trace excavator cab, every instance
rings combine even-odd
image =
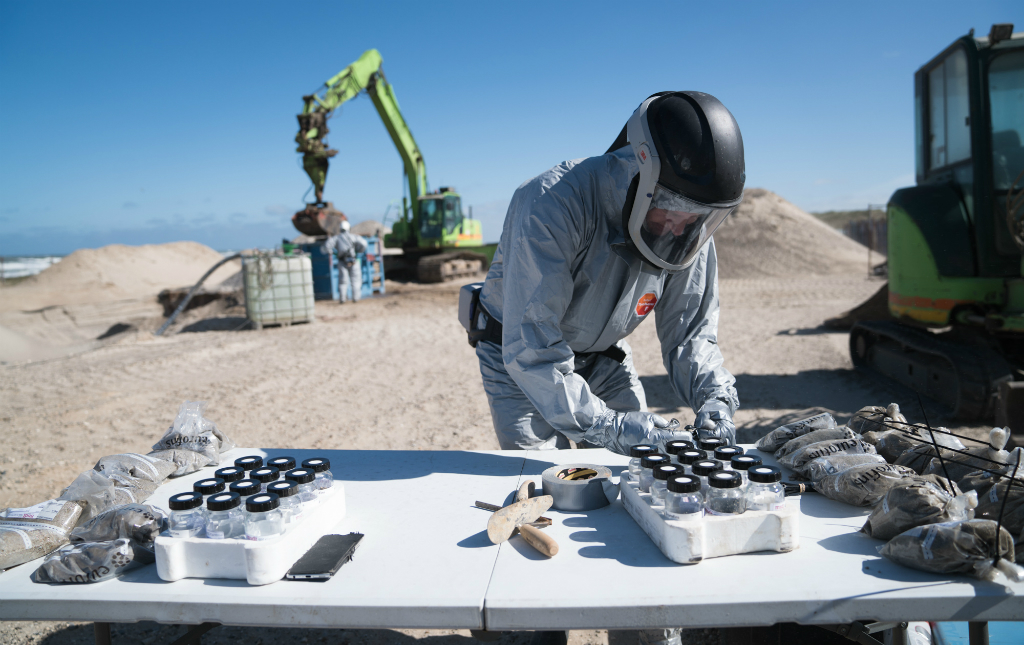
[[[463,219],[460,196],[453,193],[433,194],[425,196],[420,199],[420,246],[440,246],[443,240],[453,235],[461,224]]]

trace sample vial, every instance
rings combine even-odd
[[[677,464],[668,463],[656,466],[652,469],[653,477],[653,482],[651,486],[651,498],[650,502],[652,506],[660,506],[664,504],[667,482],[672,476],[683,475],[685,474],[683,467]]]
[[[241,468],[232,466],[219,469],[215,472],[215,476],[223,480],[228,484],[243,479],[245,476],[245,471]]]
[[[670,478],[667,482],[667,488],[665,496],[665,504],[662,513],[666,519],[685,519],[702,516],[704,508],[704,500],[700,493],[701,483],[698,477],[690,475],[678,475]]]
[[[641,469],[639,479],[639,486],[641,491],[651,493],[650,488],[653,482],[653,467],[664,464],[670,463],[669,456],[658,453],[653,453],[645,455],[641,459]]]
[[[274,538],[284,533],[285,527],[285,521],[283,513],[279,509],[279,497],[273,493],[260,493],[246,498],[245,539],[260,541]]]
[[[193,484],[193,491],[199,493],[204,497],[224,491],[226,487],[226,481],[216,477],[199,480]]]
[[[648,444],[639,444],[630,447],[630,459],[628,467],[629,478],[633,481],[638,481],[641,467],[640,461],[645,455],[658,453],[656,446]]]
[[[687,474],[692,474],[691,468],[693,463],[707,458],[707,454],[703,450],[695,449],[689,449],[687,450],[681,451],[675,455],[674,460],[678,465],[683,466],[684,470]]]
[[[206,537],[212,539],[223,539],[243,537],[245,533],[245,513],[241,507],[242,499],[238,493],[232,492],[223,492],[210,496],[206,503]]]
[[[700,448],[708,453],[710,456],[717,448],[728,445],[727,442],[721,439],[713,437],[709,437],[705,438],[701,438],[698,443]]]
[[[714,458],[722,462],[725,469],[731,469],[731,460],[734,456],[744,454],[744,449],[737,446],[720,446],[714,450]]]
[[[263,467],[263,458],[260,456],[246,456],[237,459],[233,462],[235,466],[241,468],[245,471],[249,471],[253,469]]]
[[[261,492],[261,482],[251,479],[244,479],[234,482],[229,485],[229,491],[236,493],[242,498],[244,498]]]
[[[265,466],[260,468],[252,470],[249,475],[250,479],[260,482],[261,486],[261,492],[267,492],[267,485],[279,479],[279,470],[275,467],[269,466]]]
[[[710,460],[707,459],[694,462],[690,468],[691,474],[699,478],[701,482],[701,494],[706,500],[709,488],[708,477],[713,473],[723,469],[722,464],[716,460]]]
[[[280,457],[277,457],[267,460],[265,465],[274,467],[283,473],[296,467],[296,462],[294,458],[290,456],[284,456]]]
[[[168,521],[168,532],[171,537],[193,537],[201,531],[205,524],[205,517],[203,509],[203,495],[198,492],[187,492],[170,496],[168,504],[170,511]]]
[[[302,462],[302,468],[313,470],[315,474],[315,484],[319,492],[323,492],[332,487],[333,483],[333,476],[330,470],[330,463],[329,459],[320,457],[307,459]]]
[[[748,471],[750,468],[762,465],[762,457],[755,455],[742,454],[736,455],[731,458],[730,466],[732,470],[740,474],[743,481],[743,486],[746,486],[748,481]]]
[[[267,492],[276,494],[279,498],[279,508],[284,516],[285,522],[287,524],[295,523],[299,520],[302,514],[303,505],[299,497],[299,485],[295,481],[285,480],[280,480],[267,485]]]
[[[745,493],[747,510],[770,511],[777,511],[785,508],[785,492],[781,480],[782,476],[781,471],[777,467],[760,465],[747,470],[749,482]]]
[[[695,448],[693,441],[678,439],[676,440],[672,440],[665,443],[665,453],[671,457],[674,456],[680,452],[687,450],[691,450]]]
[[[708,478],[710,486],[705,503],[707,511],[715,515],[733,515],[742,514],[745,510],[745,495],[742,485],[742,477],[734,471],[721,470],[713,473]]]
[[[318,495],[315,483],[315,474],[313,470],[305,468],[299,468],[288,471],[285,475],[285,480],[297,482],[299,491],[298,496],[303,505],[308,505],[316,501]]]

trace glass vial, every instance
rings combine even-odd
[[[226,539],[243,537],[245,533],[245,513],[241,507],[242,499],[238,493],[232,492],[225,492],[213,495],[207,499],[206,524],[206,537],[212,539]]]
[[[312,470],[304,468],[298,468],[288,471],[285,475],[286,480],[296,482],[299,490],[298,495],[299,499],[305,506],[316,502],[318,494],[315,484],[315,474]]]
[[[245,471],[241,468],[232,466],[219,469],[215,472],[215,476],[225,481],[225,483],[229,484],[242,479],[245,478]]]
[[[728,470],[731,469],[731,460],[734,456],[744,454],[744,449],[737,446],[721,446],[715,449],[714,454],[715,459],[722,462],[724,469]]]
[[[777,467],[761,465],[747,470],[749,482],[746,492],[747,510],[774,511],[783,510],[786,504],[784,487],[781,483],[781,471]]]
[[[714,460],[705,459],[694,462],[690,469],[690,474],[697,476],[701,483],[701,495],[706,499],[709,487],[708,478],[712,473],[719,471],[723,469],[721,462]]]
[[[264,466],[250,472],[249,477],[261,483],[261,492],[267,492],[267,485],[279,479],[279,472],[276,467],[268,466]]]
[[[296,523],[302,516],[303,505],[299,497],[299,486],[296,482],[287,480],[279,480],[268,485],[267,492],[276,494],[279,498],[279,508],[283,515],[286,524]]]
[[[330,463],[329,459],[320,457],[307,459],[302,462],[302,468],[309,469],[315,472],[315,485],[319,493],[322,493],[333,486],[333,476],[330,467]]]
[[[222,492],[226,489],[226,484],[223,479],[215,477],[216,478],[211,478],[199,480],[193,484],[193,491],[201,494],[202,496],[207,497],[210,495]]]
[[[638,481],[641,468],[641,460],[644,456],[657,453],[656,446],[648,444],[639,444],[630,447],[630,459],[628,467],[628,472],[630,480],[634,481]]]
[[[174,495],[170,497],[168,504],[170,512],[168,519],[168,532],[171,537],[194,537],[202,530],[205,524],[205,515],[203,509],[203,494],[194,491]]]
[[[704,438],[701,438],[698,443],[699,447],[710,455],[712,455],[717,448],[728,445],[724,440],[714,437],[708,437]]]
[[[234,466],[241,468],[247,472],[263,466],[263,458],[260,456],[247,456],[236,459],[234,462]]]
[[[243,499],[247,497],[261,492],[261,483],[253,479],[244,479],[234,482],[229,485],[229,491],[236,493]]]
[[[652,506],[660,506],[664,504],[664,500],[667,487],[667,482],[670,477],[685,474],[684,468],[676,464],[669,463],[656,466],[652,469],[653,477],[653,481],[651,487],[651,497],[650,502]]]
[[[277,468],[282,473],[295,468],[297,462],[292,456],[282,456],[269,459],[265,463],[266,466],[271,466]]]
[[[641,458],[641,469],[639,479],[639,487],[642,492],[650,493],[650,489],[653,482],[653,468],[658,465],[670,463],[668,456],[658,453],[652,453]]]
[[[249,540],[260,541],[274,538],[284,533],[285,527],[284,515],[279,509],[279,497],[273,493],[260,493],[246,498],[245,537]]]
[[[715,515],[737,515],[745,512],[745,495],[742,486],[742,477],[734,471],[721,470],[713,473],[708,477],[710,487],[707,495],[705,504],[708,512]]]
[[[740,474],[743,480],[743,485],[746,486],[748,481],[748,471],[750,468],[762,465],[762,457],[754,455],[743,454],[732,456],[730,465],[732,470]]]
[[[703,450],[695,449],[688,449],[677,453],[673,459],[678,465],[682,465],[686,474],[692,474],[692,466],[695,462],[707,459],[707,455]]]
[[[678,475],[670,478],[667,483],[664,508],[661,514],[667,519],[688,519],[702,516],[704,508],[704,500],[700,493],[701,483],[698,477],[690,475]]]

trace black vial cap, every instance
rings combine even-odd
[[[645,455],[641,459],[641,468],[652,468],[658,465],[669,463],[670,461],[668,456],[658,453]]]
[[[276,467],[268,466],[267,466],[252,470],[249,474],[250,478],[263,483],[270,483],[276,481],[279,477],[279,471]]]
[[[682,467],[674,464],[664,464],[653,467],[653,477],[657,480],[667,481],[671,476],[676,475],[684,474],[684,471]]]
[[[648,454],[652,454],[657,452],[656,446],[645,444],[639,444],[630,447],[630,458],[641,458]]]
[[[203,502],[203,494],[196,492],[186,492],[177,494],[170,497],[168,504],[170,510],[175,511],[181,511],[201,507]]]
[[[209,495],[225,491],[226,483],[224,479],[215,477],[199,480],[193,484],[193,491],[194,491],[203,495]]]
[[[721,439],[713,437],[699,439],[700,448],[710,453],[719,447],[727,445],[725,441]]]
[[[699,476],[706,477],[717,471],[722,470],[723,466],[720,461],[712,460],[704,460],[693,463],[692,468],[693,474]]]
[[[748,469],[748,478],[751,482],[760,483],[771,483],[780,482],[782,478],[781,470],[773,466],[762,466],[764,465]]]
[[[315,479],[315,474],[311,469],[301,468],[288,471],[285,475],[285,479],[288,480],[293,481],[299,484],[305,484],[313,482]]]
[[[670,455],[674,455],[682,451],[692,449],[695,447],[693,442],[685,440],[672,440],[665,443],[665,452]]]
[[[295,481],[285,480],[270,483],[267,488],[267,492],[271,492],[277,495],[281,498],[289,497],[298,494],[298,485]]]
[[[763,462],[761,457],[756,455],[747,455],[736,455],[731,458],[730,463],[733,470],[748,470],[751,468],[762,465]]]
[[[261,493],[251,496],[246,499],[245,507],[248,512],[264,512],[272,510],[279,507],[279,498],[277,494],[271,493]]]
[[[239,480],[245,478],[245,473],[244,469],[233,466],[219,469],[215,472],[215,476],[223,480],[227,483],[231,483]]]
[[[691,449],[679,452],[676,456],[677,460],[680,464],[691,465],[696,462],[707,458],[707,453],[702,450]]]
[[[294,458],[290,456],[282,456],[270,459],[266,461],[266,465],[278,468],[279,471],[284,472],[292,469],[296,467],[296,462]]]
[[[701,481],[696,477],[688,475],[678,475],[667,480],[667,490],[676,493],[690,493],[699,492],[701,488]]]
[[[710,475],[708,479],[710,486],[716,488],[739,488],[742,484],[742,478],[739,473],[731,471],[719,471]]]
[[[260,456],[246,456],[237,459],[234,461],[234,465],[246,471],[249,471],[253,469],[263,467],[263,458]]]
[[[715,449],[714,454],[715,459],[726,462],[729,462],[733,456],[744,454],[744,449],[737,446],[722,446]]]
[[[241,504],[241,497],[238,493],[232,492],[226,492],[213,495],[207,499],[207,509],[210,511],[224,511],[239,507]]]
[[[252,479],[243,479],[236,482],[234,482],[229,486],[229,490],[238,494],[242,497],[246,497],[260,492],[261,488],[261,483]]]
[[[304,468],[310,469],[317,473],[324,472],[330,469],[330,463],[329,459],[320,457],[313,458],[304,460],[301,465]]]

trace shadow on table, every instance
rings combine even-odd
[[[650,568],[655,567],[664,568],[680,566],[666,558],[636,523],[628,515],[620,502],[616,501],[610,506],[581,514],[565,516],[560,523],[564,526],[576,529],[590,529],[573,531],[569,537],[572,541],[588,545],[579,548],[578,554],[586,558],[615,560],[627,566]]]
[[[849,519],[855,522],[860,520],[860,524],[853,530],[858,530],[864,523],[859,519],[850,517],[851,513],[855,513],[859,510],[849,505],[833,501],[816,492],[806,492],[800,495],[800,509],[802,514],[812,517],[827,519]],[[862,518],[865,522],[871,510],[871,508],[861,509]]]
[[[326,455],[331,461],[331,470],[335,480],[343,481],[385,481],[420,478],[438,473],[477,476],[512,477],[521,474],[526,451],[513,455],[508,455],[462,451],[403,450],[360,451],[317,449],[267,449],[260,451],[265,453],[265,460],[283,456],[291,456],[299,463],[306,459]],[[243,456],[241,452],[235,451],[230,454],[232,458]]]

